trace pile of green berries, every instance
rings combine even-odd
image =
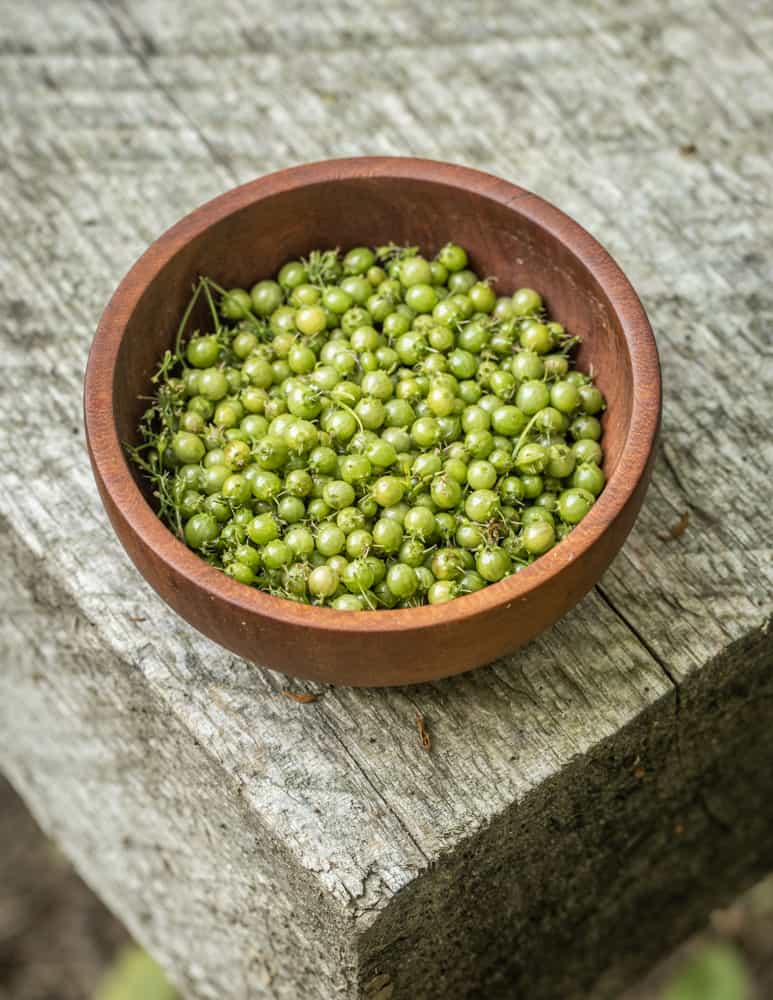
[[[552,548],[586,515],[604,486],[599,416],[606,402],[590,376],[573,369],[569,353],[577,341],[557,322],[548,321],[540,294],[526,287],[504,297],[468,267],[466,250],[450,242],[430,261],[412,247],[316,251],[307,259],[286,262],[274,280],[260,280],[251,290],[222,288],[210,279],[200,278],[178,332],[175,349],[166,354],[155,377],[156,393],[140,427],[141,443],[129,452],[153,484],[161,518],[187,545],[238,581],[288,599],[346,610],[384,609],[441,603],[500,581]],[[213,331],[184,334],[197,305],[208,309]]]

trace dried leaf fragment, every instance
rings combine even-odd
[[[661,540],[666,542],[678,539],[685,533],[689,523],[689,511],[685,511],[682,515],[678,523],[667,533],[660,533],[658,536]]]
[[[282,690],[280,693],[285,697],[290,699],[299,703],[312,703],[318,701],[320,697],[320,695],[310,692],[296,692],[288,690]]]
[[[424,717],[417,711],[416,714],[416,723],[422,748],[427,751],[431,750],[431,739],[425,725]]]

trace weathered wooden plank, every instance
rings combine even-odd
[[[353,978],[353,957],[343,946],[342,914],[320,895],[317,880],[289,857],[286,845],[274,839],[245,801],[239,785],[225,776],[219,763],[167,709],[163,699],[148,699],[146,678],[133,664],[122,660],[102,642],[94,622],[86,619],[68,593],[47,579],[43,561],[12,549],[11,532],[5,531],[1,543],[4,565],[19,568],[4,584],[0,650],[11,669],[3,672],[2,701],[17,716],[13,727],[4,726],[4,758],[9,756],[12,780],[24,788],[43,827],[66,846],[75,863],[138,938],[158,945],[179,985],[195,996],[208,997],[266,995],[291,998],[303,995],[322,998],[346,993]]]
[[[17,3],[0,23],[0,153],[6,165],[0,197],[7,251],[0,259],[0,328],[6,360],[3,394],[4,608],[3,765],[89,878],[193,996],[349,996],[378,973],[390,976],[397,996],[509,995],[514,983],[529,981],[531,996],[569,996],[595,982],[604,996],[732,889],[769,864],[770,807],[755,796],[756,772],[770,761],[770,545],[764,504],[770,460],[770,293],[770,92],[764,8],[733,17],[699,4],[606,6],[545,5],[447,5],[442,20],[398,2],[377,19],[363,5],[229,5],[216,26],[206,4],[80,4],[62,0],[43,9]],[[666,391],[662,456],[638,528],[595,594],[523,654],[472,675],[422,688],[384,692],[326,690],[321,701],[304,707],[279,696],[288,681],[235,660],[176,620],[129,567],[101,515],[80,439],[80,380],[92,327],[117,277],[161,228],[228,185],[289,162],[363,152],[407,152],[469,162],[516,180],[561,204],[609,245],[644,296],[662,348]],[[433,734],[433,753],[419,749],[413,717],[419,708]],[[691,523],[679,542],[658,538],[689,507]],[[540,951],[561,956],[543,976]],[[647,941],[630,954],[637,919]],[[681,684],[678,716],[672,678]]]

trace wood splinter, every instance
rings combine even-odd
[[[662,541],[666,542],[679,539],[685,532],[689,523],[689,511],[685,511],[682,515],[678,523],[667,533],[659,533],[658,536]]]
[[[318,701],[320,697],[320,695],[310,692],[296,692],[288,690],[282,690],[280,693],[285,697],[300,703],[312,703]]]
[[[431,739],[425,725],[424,717],[417,710],[416,715],[416,723],[422,748],[426,751],[430,751],[432,746]]]

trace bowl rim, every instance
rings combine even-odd
[[[204,590],[247,615],[267,617],[290,626],[356,634],[413,630],[463,620],[522,600],[560,574],[563,568],[589,551],[621,514],[647,473],[660,422],[661,384],[657,347],[646,313],[631,283],[603,246],[573,219],[539,196],[506,180],[466,166],[411,157],[366,156],[317,161],[276,171],[235,187],[196,208],[157,238],[127,272],[104,309],[89,353],[84,382],[84,417],[87,445],[98,483],[127,527],[188,585]],[[567,537],[525,569],[479,591],[441,604],[406,609],[345,611],[294,602],[239,583],[198,557],[163,524],[137,487],[119,437],[112,402],[117,357],[127,322],[149,283],[185,245],[214,224],[255,202],[308,185],[363,178],[417,180],[465,190],[511,207],[559,240],[594,276],[617,317],[630,352],[633,386],[630,424],[617,466],[591,510]]]

